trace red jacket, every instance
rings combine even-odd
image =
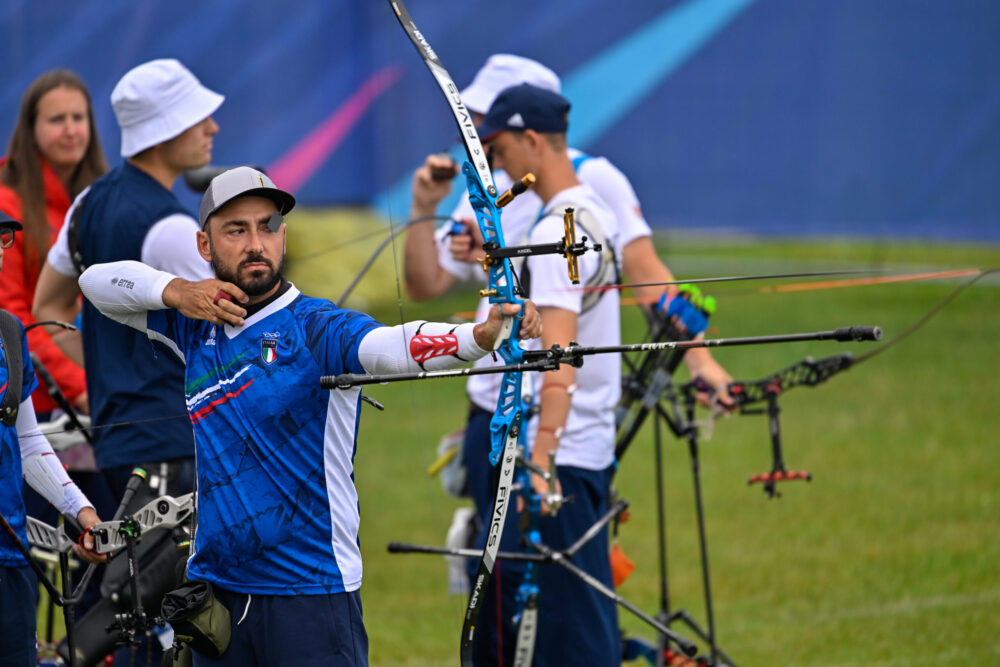
[[[25,250],[23,233],[17,233],[14,245],[3,251],[3,264],[0,273],[0,306],[14,314],[25,326],[36,321],[31,312],[39,274],[44,261],[29,271]],[[29,350],[37,355],[41,362],[51,374],[71,403],[87,390],[84,371],[62,353],[41,326],[27,332]],[[55,241],[71,203],[70,197],[56,174],[46,162],[42,160],[47,214],[52,231],[51,242]],[[0,210],[18,220],[22,220],[22,209],[20,197],[14,190],[0,182]],[[33,394],[33,402],[36,412],[48,412],[56,407],[39,377],[39,387]],[[7,158],[1,158],[0,166],[7,162]]]

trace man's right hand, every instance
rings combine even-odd
[[[411,210],[413,217],[418,217],[435,214],[438,204],[451,193],[452,179],[458,172],[458,166],[449,156],[442,154],[432,154],[427,157],[424,164],[414,172],[412,187],[413,200]],[[440,178],[443,174],[447,178]]]
[[[434,218],[439,204],[451,191],[453,178],[458,172],[458,167],[448,155],[436,154],[427,157],[424,164],[414,173],[412,188],[412,198],[410,210],[410,224],[404,247],[404,272],[406,292],[410,298],[420,301],[437,297],[444,293],[457,282],[457,278],[441,266],[438,256],[438,247],[434,236],[435,232]]]
[[[449,235],[449,250],[453,258],[457,261],[469,263],[476,263],[487,255],[482,248],[484,241],[481,231],[475,221],[464,220],[460,221],[464,232]]]
[[[162,297],[164,303],[167,307],[176,309],[188,318],[205,320],[219,325],[228,324],[235,326],[243,326],[246,312],[238,303],[248,303],[249,298],[240,288],[231,283],[215,279],[209,279],[197,282],[188,281],[181,278],[174,278],[164,289]]]

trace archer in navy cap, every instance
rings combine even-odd
[[[570,102],[559,93],[527,84],[522,84],[505,89],[499,93],[477,130],[483,141],[488,141],[503,131],[523,131],[529,129],[541,133],[563,134],[567,131]]]

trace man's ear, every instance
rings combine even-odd
[[[548,147],[548,142],[545,135],[536,131],[531,129],[527,129],[522,134],[524,139],[528,144],[531,154],[535,156],[541,156]]]
[[[536,152],[539,144],[542,138],[539,133],[532,129],[526,129],[521,132],[522,141],[527,143],[532,152]]]
[[[205,261],[210,262],[212,258],[210,237],[208,233],[204,231],[197,231],[197,238],[198,252]]]

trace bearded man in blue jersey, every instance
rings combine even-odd
[[[257,170],[242,166],[215,177],[202,200],[198,252],[213,265],[217,278],[193,283],[133,261],[91,266],[79,279],[83,294],[104,314],[167,344],[186,363],[185,396],[195,433],[198,483],[198,528],[187,577],[209,581],[232,615],[232,640],[220,659],[195,656],[200,665],[367,665],[368,649],[359,593],[362,571],[358,540],[359,508],[352,475],[361,400],[361,389],[322,391],[319,376],[346,373],[388,373],[456,367],[487,355],[500,331],[503,316],[514,316],[521,308],[509,304],[492,311],[484,323],[457,325],[416,321],[388,328],[362,313],[341,309],[329,301],[304,296],[282,276],[286,228],[282,218],[294,205],[294,198]],[[525,304],[521,338],[537,338],[542,325],[532,303]]]

